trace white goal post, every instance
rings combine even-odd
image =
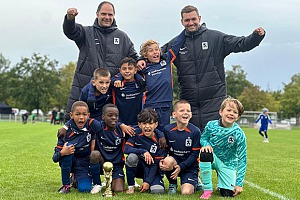
[[[243,115],[241,117],[238,122],[239,125],[252,127],[253,128],[259,128],[260,126],[260,120],[256,125],[255,121],[261,112],[262,111],[244,111]],[[277,112],[268,112],[269,115],[272,121],[272,124],[269,124],[269,129],[283,129],[290,130],[291,127],[289,122],[285,123],[279,123],[278,120]]]

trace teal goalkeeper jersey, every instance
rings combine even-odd
[[[237,171],[237,175],[236,186],[243,186],[246,170],[247,161],[246,140],[245,134],[238,124],[234,123],[232,127],[227,128],[220,126],[219,120],[215,120],[208,122],[203,132],[202,131],[200,142],[202,147],[207,146],[211,146],[213,149],[213,153],[229,168]]]

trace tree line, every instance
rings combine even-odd
[[[0,100],[10,106],[28,110],[39,109],[43,111],[48,111],[55,107],[63,110],[66,106],[76,66],[76,62],[70,62],[63,66],[58,66],[59,63],[55,60],[50,60],[48,56],[34,53],[30,58],[23,58],[14,66],[10,66],[10,61],[0,54]],[[243,103],[245,110],[252,111],[260,111],[263,107],[267,107],[270,111],[278,113],[279,119],[294,117],[299,118],[300,112],[300,73],[293,75],[289,83],[283,85],[283,90],[271,91],[260,90],[260,86],[254,84],[247,80],[247,75],[240,65],[234,65],[231,70],[226,70],[227,94],[238,99]],[[179,94],[176,67],[173,67],[174,91],[174,100],[178,100]]]

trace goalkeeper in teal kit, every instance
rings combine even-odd
[[[243,131],[236,122],[244,112],[243,105],[237,100],[229,97],[222,102],[219,112],[221,119],[208,122],[201,136],[200,142],[202,147],[200,151],[200,163],[199,165],[202,178],[204,192],[200,198],[203,199],[208,199],[211,197],[213,189],[212,182],[212,169],[216,170],[218,177],[218,184],[217,186],[222,196],[227,197],[232,197],[241,193],[243,189],[242,189],[246,172],[247,159],[246,144],[246,139]]]

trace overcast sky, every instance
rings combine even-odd
[[[118,27],[129,35],[138,51],[141,43],[149,39],[156,39],[162,45],[178,34],[183,28],[180,22],[180,11],[184,6],[189,4],[198,7],[203,22],[211,29],[215,29],[225,33],[239,36],[248,35],[257,27],[263,27],[267,33],[260,46],[250,52],[233,54],[229,55],[225,60],[225,70],[232,69],[231,65],[241,65],[247,75],[249,81],[265,90],[268,89],[275,90],[283,88],[283,83],[287,84],[291,81],[291,77],[300,71],[300,28],[299,24],[300,18],[300,0],[294,0],[277,1],[271,0],[192,0],[112,0],[116,11],[116,19]],[[6,59],[11,60],[11,66],[15,65],[23,57],[31,57],[34,52],[47,55],[52,59],[59,61],[59,66],[64,65],[71,61],[77,61],[78,50],[74,42],[65,37],[62,30],[62,23],[68,7],[78,8],[79,14],[76,18],[76,22],[85,25],[93,25],[96,9],[100,1],[91,0],[87,1],[79,0],[30,0],[26,1],[14,0],[1,0],[0,14],[0,21],[1,28],[0,35],[0,51]]]

